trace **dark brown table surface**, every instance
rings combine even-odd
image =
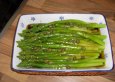
[[[35,75],[29,75],[19,74],[11,70],[10,66],[11,62],[12,48],[14,35],[16,27],[16,25],[20,16],[23,14],[27,14],[38,13],[36,14],[43,13],[100,13],[104,15],[106,17],[109,28],[110,35],[111,37],[113,52],[114,55],[115,53],[115,0],[24,0],[20,7],[19,8],[12,17],[9,21],[5,27],[5,28],[2,34],[1,33],[0,42],[0,82],[37,82],[58,82],[92,82],[115,82],[115,69],[108,74],[107,75],[97,76],[53,76]],[[115,59],[115,54],[114,56],[114,61]]]

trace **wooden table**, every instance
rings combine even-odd
[[[23,14],[38,13],[100,13],[105,15],[107,19],[107,21],[109,28],[112,44],[113,51],[113,55],[115,52],[115,1],[113,0],[25,0],[21,5],[14,15],[12,17],[5,27],[5,28],[2,34],[1,33],[0,42],[0,82],[32,82],[30,81],[37,82],[47,82],[45,81],[52,82],[63,82],[61,81],[68,82],[89,82],[91,81],[96,82],[114,82],[115,80],[115,69],[108,74],[107,75],[97,76],[53,76],[35,75],[29,75],[19,74],[11,70],[10,66],[11,62],[11,56],[13,40],[16,27],[16,25],[20,16]],[[114,59],[115,59],[115,55],[114,54]]]

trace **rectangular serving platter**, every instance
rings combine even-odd
[[[29,15],[24,15],[20,16],[17,26],[16,32],[15,35],[13,48],[12,53],[12,59],[11,66],[12,70],[16,71],[17,72],[102,72],[111,71],[113,68],[113,63],[112,50],[110,38],[108,28],[105,17],[103,15],[99,14],[27,14]],[[106,24],[106,28],[101,28],[100,31],[102,35],[106,35],[108,37],[105,40],[105,48],[104,53],[105,59],[106,61],[105,66],[96,68],[95,66],[95,68],[79,69],[78,68],[76,69],[56,70],[58,69],[35,69],[31,68],[29,69],[17,67],[17,66],[21,61],[16,57],[20,54],[18,53],[22,50],[18,47],[17,46],[17,42],[15,41],[18,41],[22,39],[23,38],[19,36],[18,33],[21,33],[25,28],[26,30],[27,25],[31,24],[42,23],[46,23],[58,20],[65,20],[68,19],[73,19],[82,20],[86,22],[95,23],[102,24]]]

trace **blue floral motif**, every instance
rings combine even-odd
[[[99,24],[103,24],[101,21]]]
[[[21,26],[23,29],[24,27],[24,23],[22,21]]]
[[[35,17],[31,17],[31,20],[34,21],[36,20]]]
[[[94,17],[89,17],[89,20],[94,20]]]
[[[62,16],[59,17],[60,20],[64,20],[64,17]]]
[[[109,57],[108,56],[107,52],[105,55],[105,58]]]

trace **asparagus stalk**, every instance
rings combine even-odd
[[[96,61],[87,62],[89,61],[82,62],[84,61],[80,62],[78,60],[78,63],[70,63],[72,62],[68,63],[55,63],[57,64],[53,63],[48,64],[44,63],[44,64],[40,62],[41,63],[34,63],[36,62],[32,63],[31,61],[31,63],[27,63],[27,61],[24,61],[22,62],[17,66],[22,67],[27,67],[31,68],[29,67],[33,68],[31,67],[38,68],[52,68],[56,69],[65,68],[69,69],[67,68],[86,68],[90,67],[103,66],[105,61],[103,60],[99,61],[101,60],[94,60]]]

